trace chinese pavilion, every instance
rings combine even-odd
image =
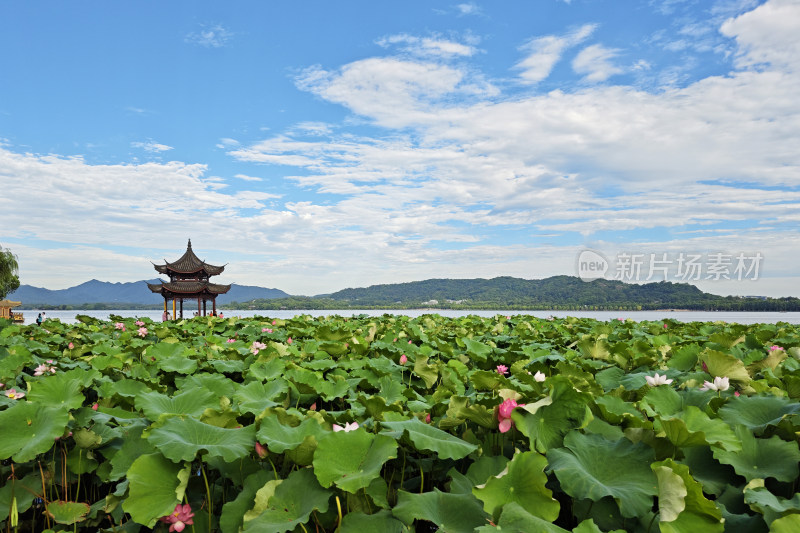
[[[160,293],[164,299],[164,311],[167,312],[168,301],[172,299],[172,317],[177,318],[176,310],[180,312],[180,317],[183,318],[184,300],[197,300],[197,314],[204,317],[207,313],[207,301],[212,301],[212,312],[216,316],[216,297],[220,294],[225,294],[230,290],[231,285],[214,284],[209,281],[210,277],[221,274],[225,267],[210,265],[199,259],[192,250],[191,240],[189,240],[186,252],[177,260],[173,262],[165,261],[164,265],[153,264],[155,270],[162,274],[169,276],[170,282],[163,281],[159,284],[148,284],[149,289],[154,293]],[[177,310],[177,301],[180,301],[180,306]]]

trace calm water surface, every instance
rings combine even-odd
[[[484,311],[452,310],[229,310],[223,310],[225,317],[247,317],[260,316],[272,318],[291,318],[298,315],[325,316],[336,315],[348,317],[358,315],[381,316],[385,314],[403,315],[417,317],[426,314],[436,314],[447,317],[456,317],[470,315],[485,317],[492,317],[498,315],[528,315],[541,318],[574,316],[580,318],[590,318],[602,321],[614,320],[620,318],[641,321],[653,321],[669,319],[683,322],[706,321],[720,321],[745,324],[786,322],[800,325],[800,312],[723,312],[689,311],[564,311],[549,310],[529,311],[502,311],[488,310]],[[77,314],[108,320],[110,315],[116,315],[124,317],[147,317],[155,321],[161,321],[162,310],[115,310],[93,311],[70,311],[48,310],[45,318],[59,320],[65,323],[75,323]],[[35,323],[39,310],[25,310],[25,324]],[[186,313],[185,317],[191,317],[191,313]]]

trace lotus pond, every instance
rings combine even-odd
[[[41,327],[0,323],[0,528],[5,531],[382,532],[439,531],[447,532],[750,531],[800,531],[800,447],[800,325],[609,321],[570,318],[398,316],[377,317],[203,318],[165,323],[117,317],[108,322],[83,316],[76,325],[49,320]]]

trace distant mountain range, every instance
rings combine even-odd
[[[555,276],[549,278],[534,280],[506,277],[487,279],[434,279],[405,283],[378,285],[362,288],[351,288],[312,297],[295,297],[266,300],[240,301],[233,305],[242,308],[267,309],[405,309],[421,308],[442,309],[500,309],[624,310],[675,309],[710,310],[779,311],[800,310],[800,302],[797,298],[725,297],[706,293],[689,283],[658,282],[643,284],[633,284],[615,280],[598,279],[590,282],[571,276]]]
[[[7,297],[12,300],[22,301],[24,308],[33,308],[45,306],[79,306],[88,304],[115,304],[119,306],[110,305],[110,308],[124,308],[131,305],[140,306],[157,306],[163,304],[163,298],[159,295],[151,292],[145,283],[159,283],[158,279],[122,283],[115,283],[92,280],[67,289],[53,290],[26,285],[22,285]],[[259,299],[285,298],[290,296],[282,290],[233,284],[229,292],[216,298],[219,306],[235,301],[243,301]]]
[[[781,298],[720,296],[707,293],[688,283],[661,282],[642,284],[633,284],[603,279],[586,282],[571,276],[556,276],[537,280],[503,277],[488,279],[434,279],[405,283],[377,285],[364,288],[349,288],[332,293],[313,296],[292,296],[281,290],[251,286],[233,285],[228,293],[217,298],[218,307],[246,309],[404,309],[422,308],[443,309],[562,309],[570,310],[591,309],[627,310],[668,309],[766,311],[800,311],[800,300],[796,298]],[[157,308],[164,303],[160,296],[149,291],[145,282],[155,283],[158,279],[125,283],[113,283],[94,280],[64,290],[52,290],[23,285],[7,298],[21,301],[26,309],[46,308],[115,309]]]

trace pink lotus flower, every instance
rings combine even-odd
[[[314,411],[316,411],[317,407],[317,405],[315,401],[309,408],[309,410]]]
[[[397,340],[399,339],[395,338],[394,337],[393,342],[397,342]]]
[[[509,418],[514,409],[519,406],[515,399],[507,399],[499,406],[498,410],[498,414],[499,418]]]
[[[431,416],[430,413],[427,413],[426,415],[425,422],[429,424],[430,424],[431,420]]]
[[[135,323],[136,326],[143,326],[146,324],[143,321],[139,320],[138,319]]]
[[[267,450],[257,441],[256,440],[255,446],[255,450],[259,458],[264,459],[268,454]]]
[[[399,360],[400,365],[404,365],[407,363],[408,359],[406,355],[404,354],[402,354]]]
[[[266,348],[266,344],[262,343],[258,341],[254,341],[251,346],[250,351],[255,355],[257,355],[259,351]]]
[[[502,365],[497,365],[496,369],[498,373],[504,375],[508,374],[508,367],[504,365],[500,364]]]
[[[193,525],[193,519],[194,513],[191,512],[191,508],[189,504],[182,505],[178,504],[173,513],[165,517],[159,519],[161,522],[170,524],[169,532],[177,532],[179,533],[183,531],[186,525]]]
[[[262,333],[273,333],[273,330],[269,328],[262,328]]]
[[[498,408],[497,414],[499,422],[498,428],[501,433],[504,433],[510,430],[513,425],[513,421],[511,418],[512,413],[515,408],[524,406],[524,404],[519,404],[513,399],[506,399]]]
[[[52,366],[48,366],[47,364],[41,364],[37,366],[34,372],[34,376],[40,376],[45,374],[49,372],[53,374],[56,373],[56,368]]]
[[[664,329],[667,329],[668,327],[667,323],[666,325],[665,323],[663,326]]]
[[[769,348],[770,353],[771,352],[773,351],[784,350],[784,348],[780,346],[776,345],[774,345]]]
[[[68,349],[72,350],[74,347],[74,345],[71,341],[68,345]]]
[[[412,344],[412,340],[410,340],[409,339],[408,344]]]
[[[286,344],[292,344],[293,342],[292,338],[290,337],[288,337],[286,342],[288,343]]]
[[[351,423],[346,423],[344,427],[341,426],[337,424],[333,424],[333,432],[337,432],[341,431],[348,432],[358,429],[359,426],[357,422],[353,422]]]
[[[14,400],[23,398],[26,394],[24,392],[18,391],[14,388],[12,388],[5,392],[5,395],[9,398]]]
[[[276,321],[274,319],[272,322],[272,325],[276,325]]]
[[[145,337],[147,335],[148,331],[146,327],[141,327],[137,330],[137,334],[141,337]]]
[[[98,403],[94,403],[92,406],[92,409],[95,411],[97,411],[99,407]]]
[[[115,329],[123,331],[126,331],[125,324],[121,322],[117,322],[116,324],[115,322]]]

